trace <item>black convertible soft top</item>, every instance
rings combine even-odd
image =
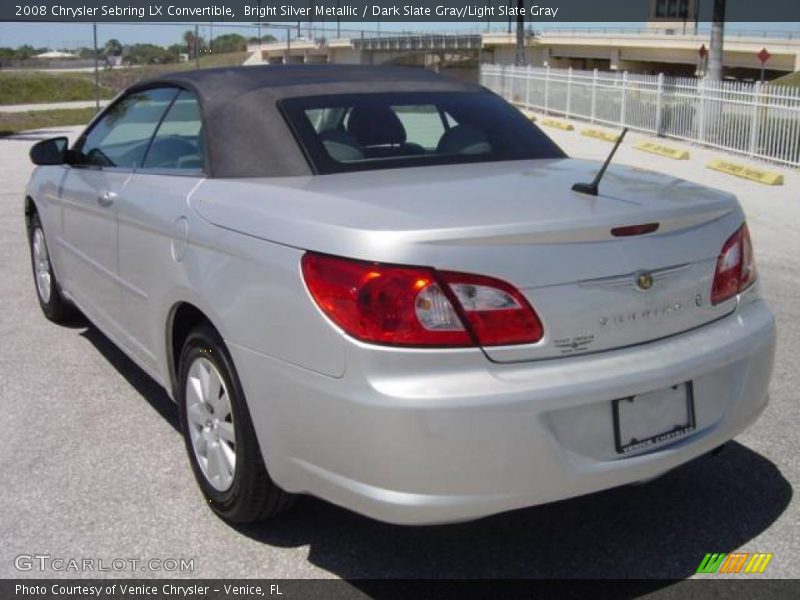
[[[266,177],[311,175],[312,170],[276,103],[285,98],[338,94],[351,94],[377,92],[409,92],[464,91],[490,93],[482,87],[446,78],[424,68],[347,65],[266,65],[262,66],[215,68],[167,74],[138,83],[130,88],[131,92],[161,85],[175,85],[191,91],[198,97],[203,115],[204,136],[207,158],[206,171],[210,177]]]

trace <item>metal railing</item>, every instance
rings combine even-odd
[[[614,127],[625,127],[661,136],[683,140],[800,168],[800,88],[741,82],[718,82],[692,78],[564,69],[481,65],[481,83],[519,106]]]
[[[687,37],[701,36],[708,37],[710,32],[707,23],[702,24],[702,28],[698,26],[693,21],[678,22],[672,26],[650,27],[609,27],[601,26],[579,27],[551,27],[535,31],[537,36],[592,37],[633,36],[652,37],[659,38],[689,36]],[[725,32],[725,37],[730,39],[751,38],[762,42],[788,40],[800,40],[800,31],[783,30],[736,29],[728,27]]]
[[[396,34],[391,37],[366,37],[351,40],[355,49],[380,50],[404,50],[437,49],[441,50],[454,49],[480,49],[482,40],[480,35],[436,34]]]

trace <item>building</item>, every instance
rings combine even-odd
[[[49,51],[47,52],[41,53],[33,56],[32,58],[36,59],[47,60],[51,60],[78,59],[77,55],[73,53],[58,51]]]

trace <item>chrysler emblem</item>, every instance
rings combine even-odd
[[[644,291],[648,290],[652,287],[653,283],[653,278],[651,273],[644,272],[639,274],[636,280],[636,284],[639,289]]]

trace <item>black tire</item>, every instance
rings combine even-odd
[[[31,259],[31,263],[35,289],[37,298],[42,311],[48,320],[59,323],[73,319],[77,316],[77,310],[71,303],[64,298],[52,267],[47,248],[47,244],[38,214],[34,212],[29,218],[28,237]],[[39,285],[37,274],[37,261],[34,250],[34,241],[38,231],[41,231],[40,243],[44,245],[46,253],[48,257],[47,266],[50,275],[49,280],[49,293],[44,297]]]
[[[280,489],[270,478],[265,466],[246,403],[243,390],[228,352],[218,333],[209,325],[202,325],[192,331],[186,339],[179,359],[177,399],[179,406],[181,428],[190,462],[196,479],[209,505],[221,518],[233,523],[248,523],[272,517],[286,510],[293,503],[293,496]],[[204,358],[211,362],[220,375],[229,399],[235,437],[235,467],[230,487],[222,491],[215,488],[203,472],[194,449],[187,416],[187,386],[190,367],[199,358]]]

